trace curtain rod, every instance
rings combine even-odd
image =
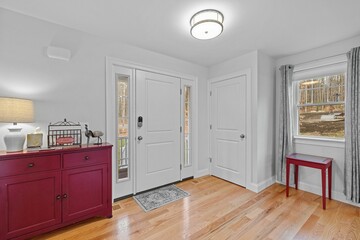
[[[315,62],[321,60],[322,60],[335,57],[342,56],[346,54],[347,53],[340,53],[342,54],[338,54],[322,58],[320,58],[304,62],[298,63],[299,64],[294,64],[294,68],[295,67],[298,65],[299,65]],[[301,70],[296,70],[298,71],[294,71],[294,72],[303,71]],[[341,61],[337,63],[343,62],[345,61]],[[281,66],[279,69],[280,71]],[[308,69],[310,69],[309,67]]]

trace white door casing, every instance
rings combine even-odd
[[[191,176],[196,175],[196,167],[198,164],[198,152],[197,145],[198,137],[197,102],[198,98],[197,91],[197,78],[186,74],[176,73],[169,71],[126,61],[119,59],[110,57],[106,57],[106,129],[104,141],[114,144],[112,154],[113,164],[112,169],[113,187],[112,185],[113,200],[131,194],[135,194],[141,190],[137,189],[137,176],[139,173],[136,169],[142,163],[136,158],[139,153],[135,150],[139,145],[137,139],[137,128],[136,124],[137,120],[136,110],[137,108],[135,95],[140,92],[136,89],[136,71],[141,70],[145,72],[155,72],[167,76],[175,76],[178,84],[177,91],[173,96],[177,96],[180,102],[179,88],[185,84],[191,85],[193,91],[191,97],[192,113],[193,117],[192,122],[193,131],[191,147],[193,149],[192,154],[192,165],[180,172],[179,167],[180,163],[180,159],[174,160],[179,162],[176,164],[178,171],[174,176],[176,176],[176,180],[167,180],[172,182],[181,180],[175,175],[179,175],[181,179]],[[125,76],[129,76],[130,98],[130,116],[129,133],[130,155],[129,178],[119,181],[117,177],[117,152],[116,147],[118,143],[117,137],[117,133],[116,86],[116,74],[121,74]],[[177,120],[182,124],[183,117],[178,116]],[[179,159],[182,149],[179,145],[179,154]],[[179,134],[178,138],[180,143],[182,140]],[[160,185],[166,184],[163,180]],[[182,108],[179,102],[178,106]],[[180,110],[176,112],[181,114]],[[178,125],[178,130],[181,125]],[[174,156],[175,152],[171,155]]]
[[[107,99],[106,106],[106,116],[107,120],[106,129],[106,141],[107,141],[113,144],[112,153],[112,194],[113,200],[133,193],[134,165],[134,148],[135,150],[134,131],[135,111],[133,110],[135,107],[135,84],[134,71],[133,69],[113,64],[107,63],[107,69],[106,92]],[[118,130],[117,125],[118,114],[117,103],[117,83],[116,85],[117,78],[117,74],[128,77],[129,83],[129,121],[129,167],[128,178],[120,180],[118,178],[117,151],[119,142],[117,134]]]
[[[195,157],[196,147],[194,140],[197,127],[197,123],[196,112],[197,108],[196,99],[196,82],[193,80],[185,79],[181,78],[181,87],[182,91],[181,98],[181,124],[182,128],[181,137],[181,180],[194,176],[194,161]],[[188,129],[186,129],[185,116],[185,88],[188,88],[190,92],[189,95],[190,99],[189,107],[190,109],[189,114],[189,118]],[[187,130],[190,133],[187,140],[190,142],[190,149],[187,151],[185,144],[185,134]],[[188,155],[189,160],[190,164],[186,164],[185,160],[186,156],[184,155]]]
[[[210,122],[211,126],[210,135],[211,167],[211,174],[242,186],[246,186],[247,153],[248,149],[247,144],[248,144],[247,127],[249,108],[248,100],[249,80],[249,76],[245,74],[242,75],[228,76],[211,81],[210,114]]]
[[[140,70],[136,70],[136,116],[137,122],[141,116],[143,122],[141,127],[136,126],[136,136],[137,140],[136,147],[136,193],[159,186],[178,181],[180,180],[180,78]]]

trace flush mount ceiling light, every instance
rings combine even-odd
[[[223,29],[223,25],[224,17],[222,13],[216,10],[211,9],[207,9],[198,12],[191,17],[190,22],[191,28],[190,32],[193,37],[198,39],[205,40],[214,38],[218,36],[222,33]]]

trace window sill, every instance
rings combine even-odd
[[[310,145],[321,146],[339,148],[345,148],[345,140],[343,139],[336,139],[324,138],[308,137],[298,136],[294,136],[294,144],[301,144]]]

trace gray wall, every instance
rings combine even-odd
[[[190,75],[198,77],[198,84],[199,122],[207,122],[207,102],[206,93],[208,69],[197,65],[167,56],[92,35],[43,21],[6,10],[0,8],[0,96],[28,98],[34,100],[35,106],[35,122],[30,124],[21,124],[25,133],[33,132],[35,127],[40,126],[45,134],[49,123],[60,121],[65,117],[69,120],[89,123],[91,129],[95,129],[105,131],[105,57],[109,56],[157,68]],[[199,147],[198,170],[207,169],[208,165],[207,153],[208,149],[207,138],[207,127],[200,123],[198,133],[199,137]],[[50,59],[44,54],[47,46],[57,46],[72,50],[72,57],[69,62]],[[8,124],[0,123],[0,150],[5,148],[2,136],[8,132],[7,128]]]

